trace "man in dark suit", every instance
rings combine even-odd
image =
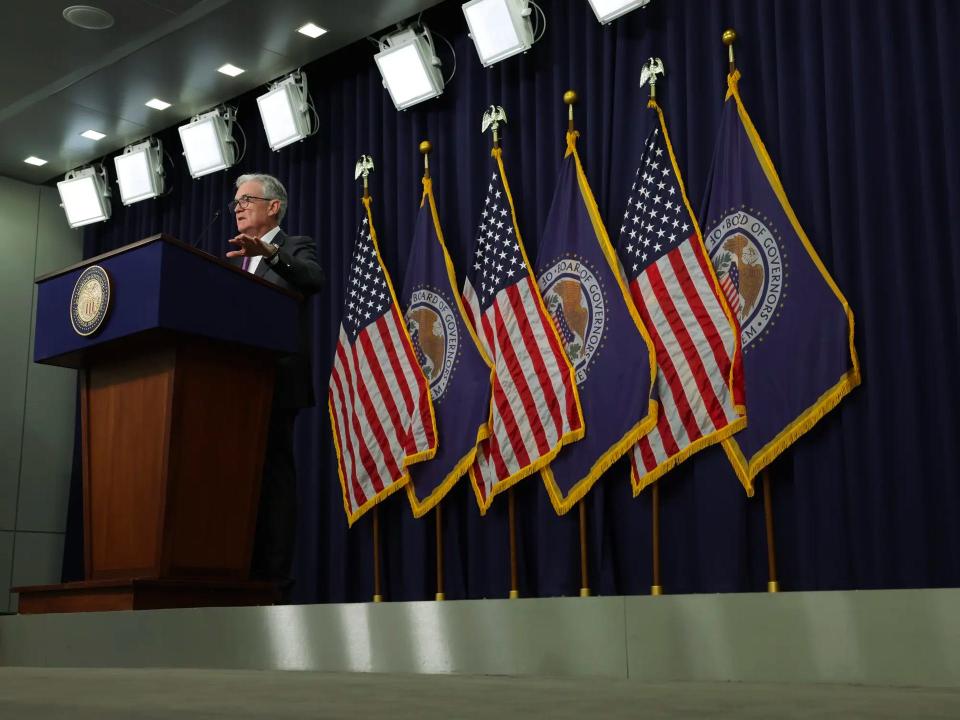
[[[249,174],[237,178],[235,198],[230,206],[235,215],[238,234],[228,242],[235,248],[227,252],[227,257],[242,259],[242,268],[281,287],[300,293],[305,299],[299,306],[300,346],[298,352],[278,357],[251,570],[251,578],[278,581],[288,592],[296,534],[296,474],[293,451],[294,420],[299,409],[313,406],[315,401],[310,364],[310,312],[306,298],[323,286],[324,274],[318,262],[315,241],[308,236],[287,236],[279,227],[287,209],[287,194],[282,184],[271,175]]]

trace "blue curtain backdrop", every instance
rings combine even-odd
[[[953,74],[955,40],[960,31],[960,5],[952,0],[762,0],[653,0],[651,6],[601,28],[584,0],[540,0],[549,19],[545,36],[530,52],[485,70],[477,59],[457,1],[427,10],[422,20],[454,43],[457,73],[442,97],[401,113],[394,109],[372,61],[373,46],[364,41],[305,67],[321,122],[317,135],[275,154],[267,148],[252,92],[235,100],[250,145],[242,162],[230,171],[192,181],[187,173],[175,128],[159,136],[175,159],[170,196],[124,208],[116,202],[112,221],[85,230],[85,253],[92,256],[162,230],[187,241],[199,236],[233,194],[232,180],[241,172],[262,171],[277,175],[291,192],[286,231],[315,236],[330,284],[314,301],[314,378],[321,404],[299,416],[296,432],[300,509],[295,601],[367,601],[372,595],[371,517],[347,530],[324,399],[340,314],[344,271],[361,208],[353,164],[362,153],[374,156],[373,210],[384,259],[396,282],[403,278],[421,188],[418,143],[427,137],[435,144],[431,164],[441,220],[460,278],[482,200],[490,139],[479,134],[482,111],[493,102],[506,108],[505,162],[526,244],[534,260],[563,154],[566,113],[560,97],[570,87],[581,95],[576,114],[582,160],[609,228],[617,228],[640,149],[637,122],[649,92],[637,88],[641,63],[653,54],[663,58],[668,75],[657,87],[694,209],[700,206],[719,119],[727,66],[720,32],[735,26],[741,92],[803,226],[854,310],[864,384],[772,466],[774,512],[781,586],[797,590],[960,585],[960,488],[957,477],[960,398],[953,360],[960,355],[960,250],[953,229],[960,226],[960,92]],[[663,582],[668,592],[760,591],[767,581],[761,493],[749,501],[719,450],[698,455],[661,480]],[[591,585],[598,594],[646,593],[651,583],[650,492],[633,500],[625,463],[613,467],[587,498]],[[506,496],[481,519],[466,480],[443,502],[447,597],[506,597],[509,586]],[[557,518],[538,476],[517,485],[520,586],[522,596],[571,595],[579,590],[577,512]],[[402,493],[381,506],[385,595],[392,600],[431,599],[434,591],[434,518],[414,520]],[[200,243],[206,250],[222,254],[234,229],[225,211]],[[80,557],[76,522],[69,533],[67,557]],[[437,43],[446,73],[452,66],[449,48]]]

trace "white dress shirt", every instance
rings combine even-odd
[[[260,238],[264,243],[271,244],[275,236],[279,233],[281,227],[277,226],[269,231]],[[247,271],[252,274],[256,272],[256,270],[264,256],[260,255],[251,258]]]

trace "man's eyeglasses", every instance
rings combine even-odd
[[[273,198],[268,198],[256,196],[244,195],[228,203],[228,207],[231,212],[235,211],[238,206],[242,210],[246,209],[253,200],[258,200],[271,201]]]

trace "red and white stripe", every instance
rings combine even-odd
[[[536,469],[537,462],[559,447],[566,435],[581,428],[582,422],[572,373],[555,330],[548,320],[532,278],[526,273],[521,280],[501,290],[486,311],[481,312],[475,292],[468,278],[463,295],[467,313],[485,350],[495,365],[490,437],[479,445],[477,458],[471,472],[484,510],[499,485]]]
[[[720,282],[720,286],[726,298],[729,307],[734,316],[738,316],[740,308],[740,299],[738,291],[728,274]]]
[[[723,429],[739,418],[729,386],[730,371],[736,347],[735,332],[725,312],[710,275],[708,262],[700,238],[695,234],[640,273],[630,285],[632,296],[655,345],[658,368],[656,382],[660,405],[657,425],[634,446],[631,456],[634,486],[638,489],[644,487],[646,477],[696,442]]]
[[[405,469],[411,457],[436,448],[432,407],[426,381],[414,354],[395,304],[390,310],[364,328],[352,344],[341,324],[329,387],[329,401],[339,456],[339,470],[347,512],[351,525],[373,501],[393,490],[395,484],[409,479]]]

